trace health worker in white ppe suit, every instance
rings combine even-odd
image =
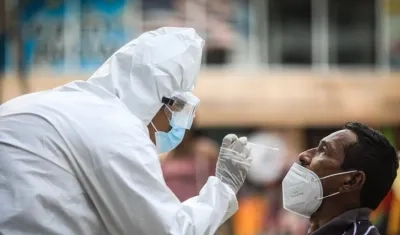
[[[14,99],[0,106],[0,232],[4,235],[34,234],[93,235],[113,234],[117,235],[214,234],[218,227],[238,209],[236,194],[243,182],[251,164],[250,151],[246,137],[238,138],[232,134],[224,137],[216,170],[216,177],[210,177],[198,196],[181,203],[166,185],[162,175],[158,155],[175,148],[183,138],[185,130],[190,129],[199,100],[192,93],[200,68],[203,40],[191,28],[162,28],[141,35],[118,50],[86,81],[75,81],[55,89],[26,95]]]

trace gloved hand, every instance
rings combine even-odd
[[[232,188],[235,193],[237,193],[244,182],[250,167],[252,159],[250,155],[250,148],[247,144],[247,138],[245,137],[238,138],[235,134],[229,134],[224,137],[221,148],[216,168],[216,176],[224,183],[228,185]]]

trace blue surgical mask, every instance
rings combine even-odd
[[[184,137],[186,130],[185,128],[178,127],[174,127],[173,123],[174,123],[173,119],[170,120],[171,130],[168,132],[158,131],[156,127],[155,127],[153,123],[151,123],[156,132],[155,131],[156,146],[159,154],[165,153],[170,151],[176,148],[182,141]]]
[[[155,134],[156,142],[156,146],[159,154],[168,152],[176,148],[182,141],[184,137],[186,129],[182,128],[178,128],[172,127],[172,129],[168,132],[157,131]]]

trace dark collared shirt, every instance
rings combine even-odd
[[[309,235],[379,235],[377,228],[370,222],[369,218],[371,211],[369,208],[360,208],[356,209],[350,210],[333,219],[312,233],[309,233]]]

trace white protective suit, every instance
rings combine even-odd
[[[218,227],[238,209],[236,195],[232,189],[215,177],[210,177],[198,196],[181,203],[165,184],[155,146],[150,140],[147,126],[162,105],[161,100],[163,96],[170,97],[174,91],[192,91],[199,72],[203,41],[192,28],[162,28],[144,34],[124,46],[107,60],[88,81],[76,81],[54,89],[19,97],[0,106],[0,232],[4,235],[34,234],[47,235],[57,234],[72,235],[132,234],[136,235],[187,234],[214,234]]]

